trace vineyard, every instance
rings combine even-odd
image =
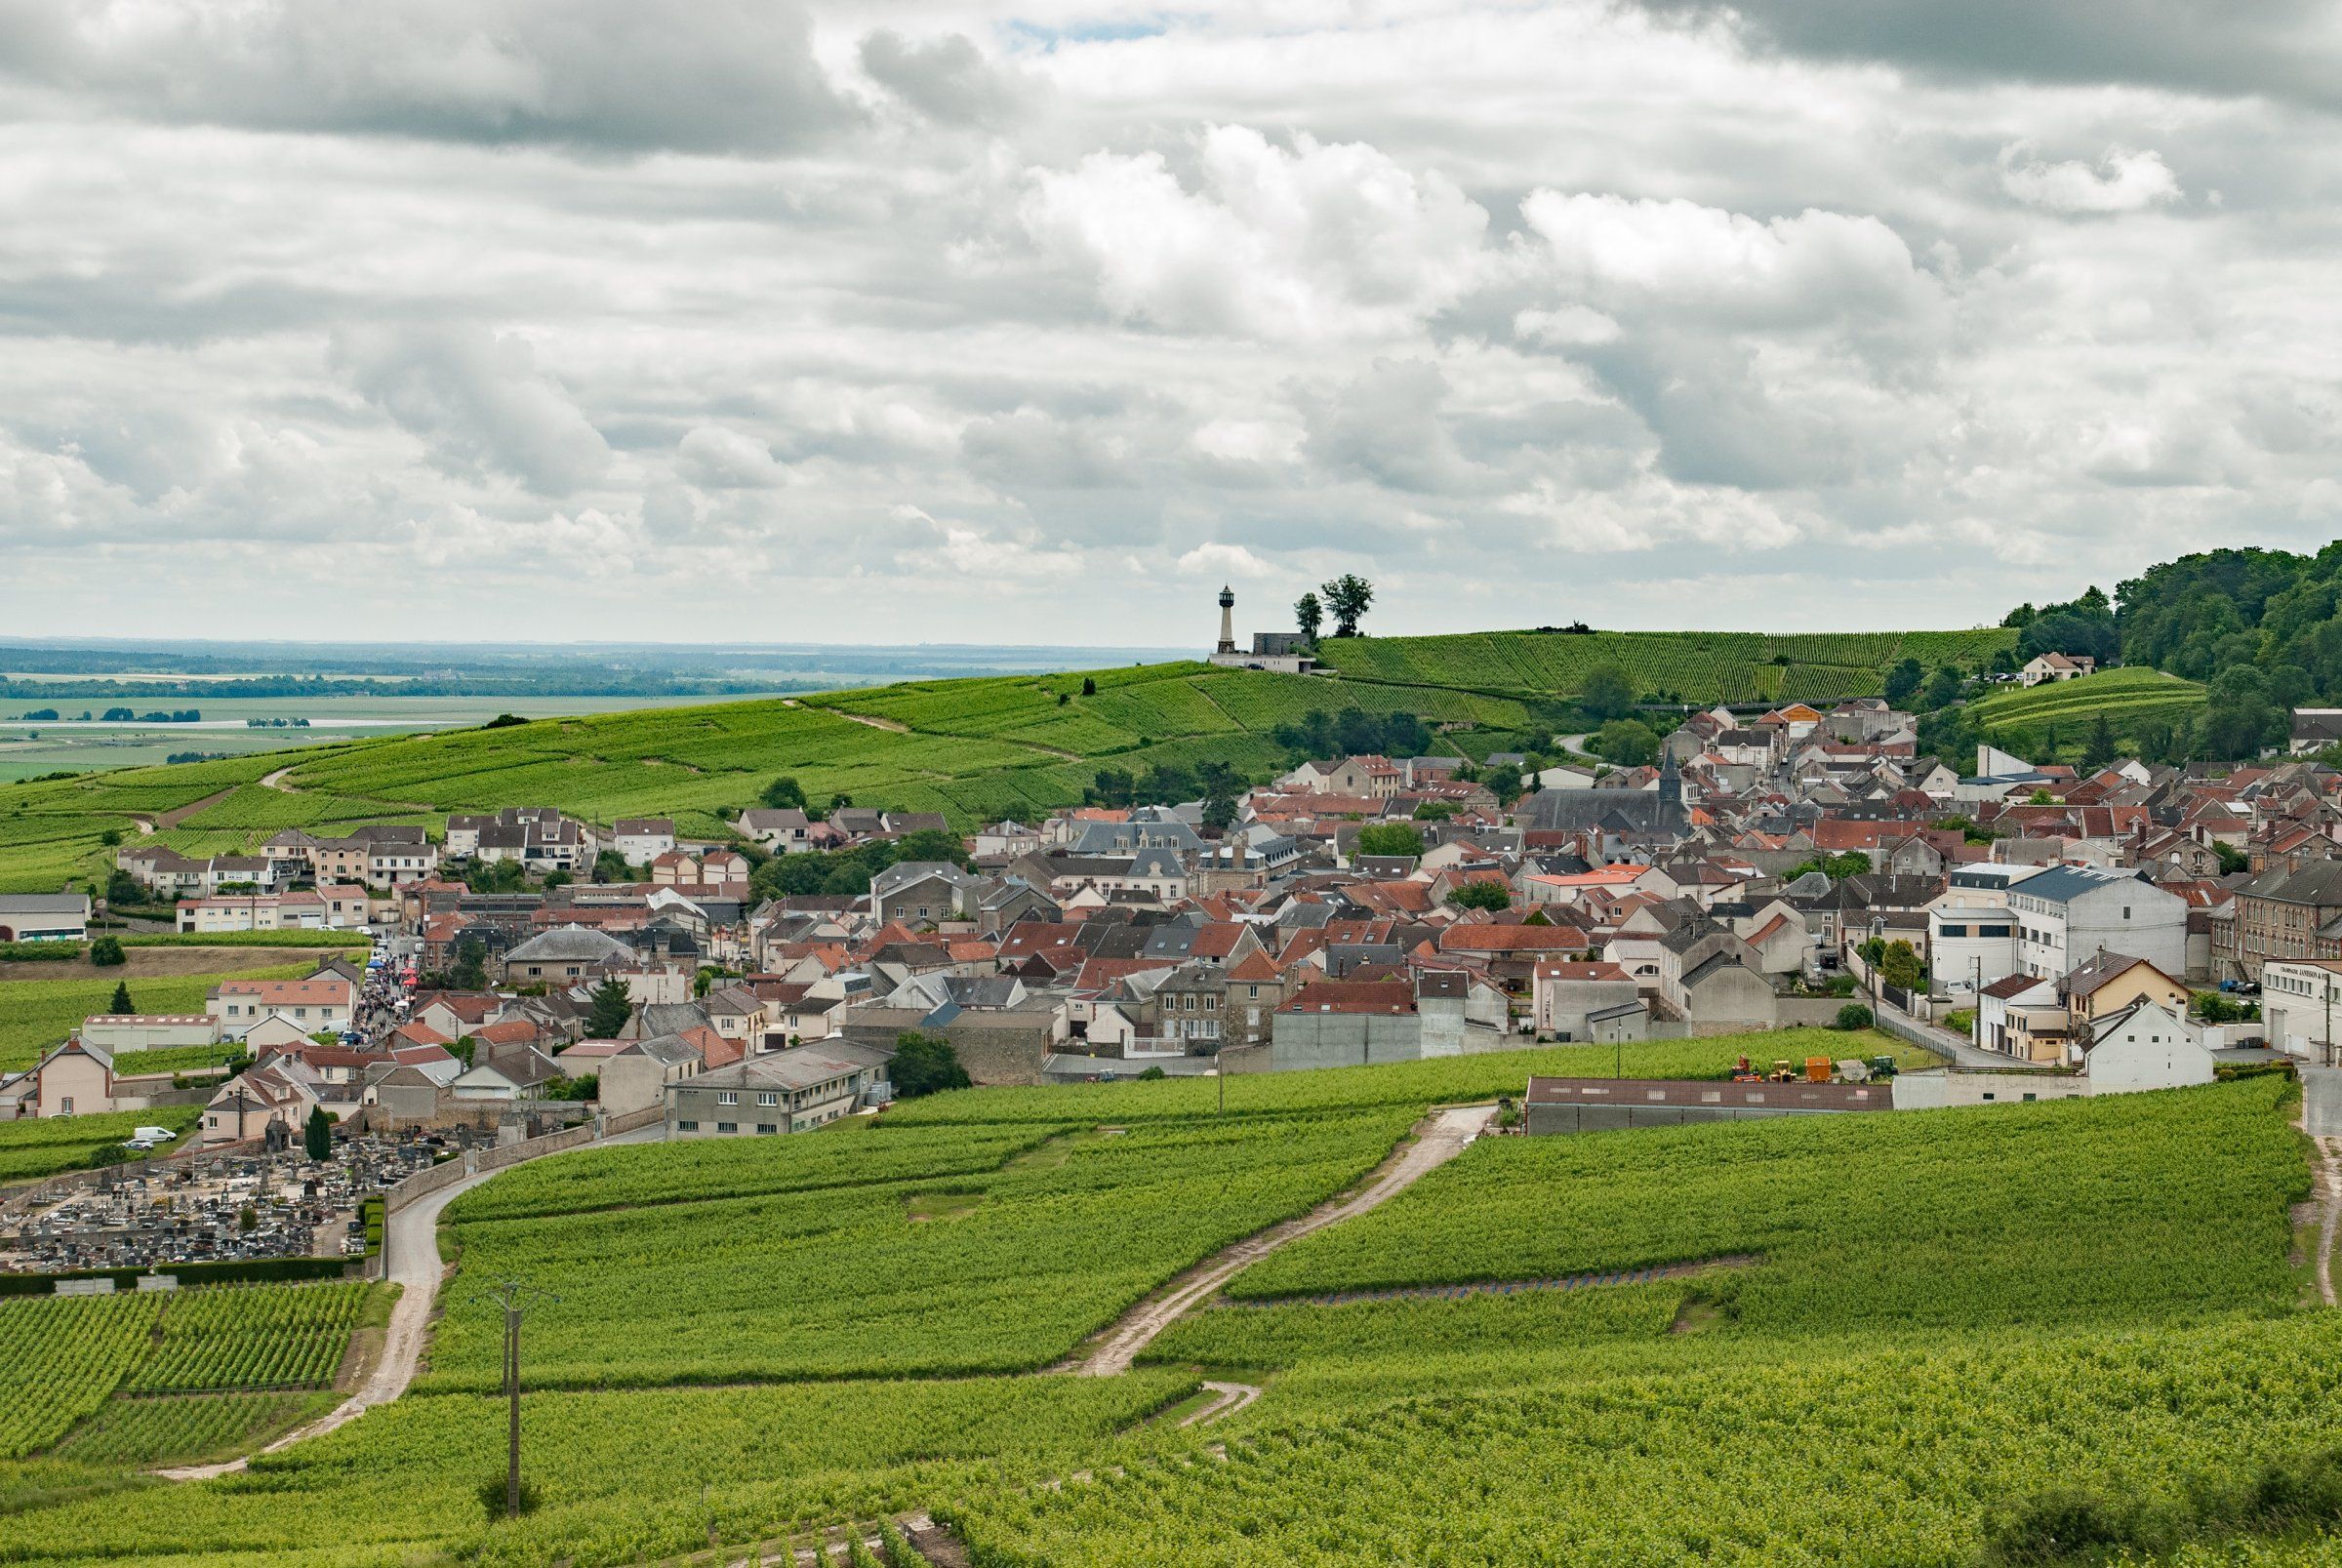
[[[457,1206],[447,1218],[462,1260],[421,1391],[483,1391],[500,1378],[501,1318],[468,1299],[482,1281],[524,1276],[560,1299],[538,1308],[533,1379],[546,1387],[754,1381],[786,1377],[1015,1372],[1052,1363],[1127,1305],[1222,1246],[1310,1208],[1381,1162],[1418,1113],[1405,1107],[1297,1119],[1135,1126],[1123,1136],[1071,1142],[1062,1161],[1003,1159],[1027,1141],[999,1141],[991,1172],[905,1179],[890,1130],[838,1140],[859,1148],[812,1168],[816,1187],[537,1219],[473,1220]],[[943,1191],[956,1197],[948,1219],[923,1219],[911,1199]],[[768,1186],[767,1174],[734,1163],[750,1184]],[[859,1163],[869,1180],[841,1186]]]
[[[124,1386],[131,1392],[175,1392],[319,1387],[333,1381],[374,1289],[361,1280],[309,1284],[256,1285],[192,1291],[173,1303],[162,1319],[160,1341]]]
[[[1899,1325],[1972,1326],[2127,1317],[2141,1307],[2280,1310],[2293,1302],[2288,1205],[2307,1195],[2307,1172],[2295,1138],[2275,1110],[2282,1084],[2263,1079],[2189,1092],[2057,1101],[1992,1110],[1858,1115],[1656,1129],[1631,1137],[1501,1140],[1475,1148],[1372,1215],[1300,1242],[1236,1278],[1232,1295],[1265,1297],[1453,1281],[1517,1279],[1756,1253],[1766,1266],[1716,1276],[1708,1291],[1745,1327],[1790,1332]],[[2023,1169],[2025,1183],[1973,1183],[1974,1172]],[[1914,1202],[1915,1195],[1957,1192],[1959,1202]],[[2162,1194],[2153,1205],[2137,1200],[2141,1185]]]
[[[2079,756],[2098,716],[2104,714],[2119,744],[2135,744],[2145,727],[2184,725],[2204,705],[2204,687],[2153,669],[2125,667],[2035,687],[2003,690],[1975,704],[1971,714],[1985,738],[1994,744],[2039,762]]]
[[[0,1459],[16,1459],[53,1444],[76,1423],[96,1412],[147,1351],[162,1301],[156,1296],[130,1295],[99,1298],[0,1301]]]
[[[1908,657],[1930,668],[1949,663],[1979,671],[2015,648],[2016,632],[1997,627],[1964,631],[1771,634],[1731,632],[1503,632],[1423,637],[1329,639],[1320,656],[1347,679],[1494,693],[1542,696],[1574,694],[1594,669],[1616,665],[1650,699],[1697,704],[1799,701],[1821,703],[1881,692],[1886,669]]]
[[[145,1467],[200,1463],[248,1452],[270,1436],[330,1406],[337,1396],[291,1393],[230,1393],[205,1395],[114,1397],[55,1449],[57,1458],[85,1464]]]
[[[379,1294],[363,1281],[307,1285],[221,1286],[183,1291],[0,1300],[0,1459],[16,1459],[53,1445],[77,1424],[105,1408],[118,1391],[315,1388],[331,1383],[354,1332]],[[122,1415],[113,1424],[181,1418]]]
[[[129,1557],[197,1568],[642,1563],[721,1546],[724,1562],[806,1529],[923,1508],[953,1525],[984,1565],[1871,1562],[1974,1568],[1997,1519],[2057,1486],[2169,1505],[2205,1563],[2322,1561],[2270,1521],[2226,1507],[2266,1464],[2323,1453],[2342,1382],[2342,1325],[2302,1309],[2289,1206],[2310,1190],[2288,1085],[2276,1079],[2055,1104],[1482,1141],[1387,1204],[1276,1251],[1169,1328],[1122,1377],[1035,1373],[1191,1261],[1356,1181],[1433,1103],[1516,1090],[1528,1072],[1583,1068],[1608,1049],[1563,1049],[1232,1081],[1228,1116],[1177,1082],[958,1092],[802,1138],[600,1149],[515,1168],[452,1204],[442,1236],[456,1264],[424,1380],[411,1394],[220,1482],[82,1496],[27,1468],[46,1499],[10,1514],[6,1558],[61,1567]],[[159,1313],[87,1338],[0,1313],[0,1366],[71,1342],[96,1385],[28,1445],[89,1469],[223,1453],[282,1421],[250,1392],[149,1398],[188,1298],[24,1305]],[[478,1494],[503,1462],[497,1324],[471,1297],[508,1271],[555,1294],[529,1316],[522,1449],[541,1506],[515,1524],[491,1521]],[[284,1337],[342,1306],[290,1313],[280,1293],[225,1291],[252,1304],[179,1323],[182,1347],[214,1330]],[[1627,1047],[1626,1070],[1708,1074],[1741,1049],[1795,1055],[1780,1035]],[[1176,1424],[1208,1369],[1264,1387],[1260,1400],[1207,1427]],[[1296,1294],[1566,1278],[1572,1287],[1305,1303]],[[1733,1267],[1612,1284],[1640,1264],[1730,1257]]]

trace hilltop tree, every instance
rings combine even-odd
[[[1579,698],[1579,704],[1596,723],[1628,717],[1635,711],[1637,694],[1632,678],[1624,668],[1615,663],[1604,663],[1590,671],[1586,677]]]
[[[1312,646],[1318,641],[1324,621],[1324,605],[1314,591],[1305,591],[1294,606],[1297,628]]]
[[[108,1008],[109,1013],[116,1016],[136,1015],[137,1009],[125,982],[118,982],[114,989]]]
[[[1359,624],[1371,605],[1375,590],[1369,582],[1353,573],[1345,575],[1320,585],[1324,607],[1335,622],[1334,637],[1339,638],[1359,636]]]
[[[586,1036],[595,1039],[616,1038],[632,1016],[633,1006],[629,991],[623,981],[613,977],[604,981],[592,990],[586,1025]]]

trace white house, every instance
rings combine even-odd
[[[677,846],[674,823],[666,819],[619,819],[614,823],[612,847],[631,865],[646,865],[659,856],[674,851]]]
[[[2209,1083],[2214,1079],[2214,1058],[2198,1030],[2188,1020],[2157,1002],[2143,1001],[2097,1024],[2084,1047],[2084,1069],[2092,1095],[2182,1087]]]
[[[2095,668],[2095,659],[2090,656],[2073,656],[2052,652],[2037,656],[2024,665],[2020,673],[2021,683],[2027,687],[2072,679],[2092,673]]]

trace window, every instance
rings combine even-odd
[[[778,1125],[771,1123],[757,1123],[756,1128],[757,1135],[770,1135],[778,1133]]]
[[[735,1134],[738,1130],[737,1123],[731,1122],[719,1121],[716,1125],[715,1131],[719,1134]]]
[[[700,1124],[697,1119],[684,1119],[678,1121],[677,1126],[679,1131],[693,1132],[699,1130]]]
[[[2022,1097],[2023,1101],[2028,1103],[2035,1102],[2038,1096],[2032,1092],[2025,1092]]]
[[[717,1093],[717,1104],[722,1106],[730,1106],[738,1105],[738,1096],[736,1092],[726,1091]]]
[[[760,1106],[768,1107],[778,1106],[779,1098],[777,1092],[765,1091],[758,1094],[756,1104]]]

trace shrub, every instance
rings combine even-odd
[[[92,964],[99,967],[121,966],[126,961],[121,940],[109,935],[100,937],[90,945],[89,959]]]
[[[1857,1003],[1848,1003],[1837,1011],[1835,1026],[1840,1030],[1857,1031],[1871,1027],[1875,1022],[1872,1010],[1867,1006]]]

